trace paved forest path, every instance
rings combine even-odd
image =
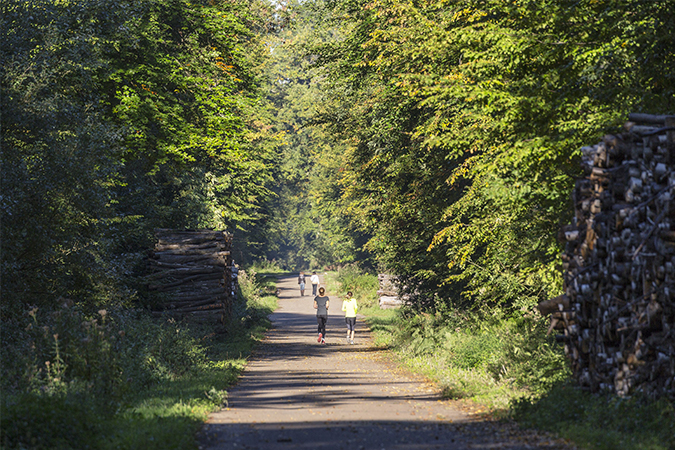
[[[278,310],[271,316],[273,327],[252,357],[240,381],[229,393],[229,407],[211,415],[200,436],[201,449],[350,449],[485,449],[566,448],[561,443],[518,432],[511,426],[476,422],[448,401],[441,399],[434,387],[423,380],[399,369],[384,357],[383,352],[374,346],[362,320],[357,321],[356,345],[346,343],[346,328],[341,310],[342,300],[327,292],[331,299],[327,329],[326,345],[317,344],[317,326],[310,285],[304,297],[300,296],[296,277],[281,277],[277,285],[280,290]]]

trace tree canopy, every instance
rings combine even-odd
[[[107,298],[110,285],[130,274],[154,227],[213,227],[237,230],[241,258],[274,257],[295,268],[358,262],[403,276],[419,308],[503,306],[513,309],[526,308],[559,290],[557,228],[571,216],[569,190],[578,171],[579,148],[616,129],[630,112],[669,113],[675,93],[673,5],[669,1],[452,1],[336,0],[269,4],[255,0],[138,0],[98,0],[34,1],[12,0],[2,3],[2,177],[3,289],[26,303],[79,295]]]
[[[672,113],[675,85],[671,67],[674,60],[673,5],[668,2],[556,2],[337,0],[327,3],[322,22],[333,31],[333,39],[314,39],[310,54],[316,58],[315,69],[323,76],[321,106],[315,119],[343,141],[335,181],[331,181],[339,194],[334,213],[349,218],[350,229],[371,236],[364,248],[372,253],[382,269],[402,275],[413,291],[416,307],[503,305],[507,309],[526,309],[559,290],[557,229],[570,218],[570,188],[579,171],[579,149],[618,127],[630,112]]]
[[[62,296],[94,305],[121,299],[110,293],[119,288],[121,297],[137,259],[148,246],[153,227],[197,228],[202,227],[230,228],[256,222],[262,215],[258,212],[271,193],[272,167],[276,157],[274,140],[266,120],[266,105],[259,68],[267,54],[262,37],[272,19],[273,7],[256,1],[104,0],[28,1],[10,0],[0,6],[2,81],[2,268],[4,308],[25,308],[25,304],[49,304]]]

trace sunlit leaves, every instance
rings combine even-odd
[[[127,131],[125,160],[130,171],[124,172],[130,183],[140,183],[139,189],[152,191],[145,206],[149,220],[157,225],[181,227],[230,227],[256,220],[256,211],[269,194],[266,188],[273,156],[271,137],[258,117],[265,110],[259,99],[254,69],[264,58],[261,37],[256,37],[251,29],[266,17],[255,18],[249,15],[248,3],[210,3],[179,1],[169,3],[147,0],[136,4],[134,21],[135,33],[132,39],[120,41],[112,62],[117,70],[111,78],[115,95],[111,100],[113,115]],[[201,209],[202,213],[180,215],[164,209],[163,205],[173,208]],[[197,203],[190,207],[188,198]]]
[[[118,301],[115,292],[124,274],[129,276],[134,252],[147,248],[153,227],[233,227],[258,220],[260,207],[268,197],[275,143],[270,135],[262,92],[258,90],[259,68],[266,56],[260,35],[273,10],[264,3],[244,1],[67,0],[8,0],[0,5],[0,33],[2,149],[2,174],[3,296],[26,302],[50,302],[62,295],[87,303]]]
[[[456,286],[464,295],[457,298],[457,289],[439,293],[453,303],[523,305],[553,294],[560,284],[555,272],[557,245],[553,236],[569,210],[569,190],[577,168],[578,147],[595,141],[633,111],[669,112],[675,91],[675,79],[666,65],[673,61],[673,9],[669,2],[581,2],[483,1],[401,2],[394,0],[336,1],[333,16],[349,20],[344,38],[320,47],[335,112],[329,120],[351,145],[342,179],[349,181],[342,192],[352,221],[373,234],[369,246],[391,270],[431,282],[417,291],[439,292],[440,286]]]

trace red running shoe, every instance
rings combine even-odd
[[[319,333],[318,337],[317,342],[321,343],[322,339],[322,333]]]

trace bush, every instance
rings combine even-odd
[[[569,376],[569,369],[561,348],[547,335],[544,321],[527,318],[480,317],[454,312],[432,314],[416,313],[403,309],[398,314],[390,345],[399,353],[408,365],[437,381],[448,396],[473,398],[482,397],[483,401],[504,409],[510,400],[524,395],[540,395]]]
[[[533,427],[554,432],[575,442],[584,448],[602,450],[622,449],[627,450],[663,450],[675,448],[675,405],[665,398],[655,401],[637,396],[630,398],[622,398],[609,394],[593,394],[566,383],[559,383],[543,396],[535,399],[529,398],[521,399],[513,404],[514,417],[524,426]]]
[[[279,261],[263,259],[264,260],[259,260],[253,263],[247,270],[258,273],[274,274],[281,273],[285,272],[285,269]]]
[[[194,335],[189,325],[178,323],[172,319],[162,321],[143,316],[130,322],[125,337],[125,345],[120,345],[120,358],[123,363],[126,379],[133,382],[134,387],[142,389],[148,385],[165,380],[171,381],[199,370],[207,364],[206,349]]]
[[[351,264],[339,268],[337,274],[337,278],[340,288],[338,295],[343,296],[349,291],[353,293],[361,308],[366,307],[378,306],[377,300],[378,280],[376,275],[365,273],[355,264]]]
[[[102,429],[98,404],[82,392],[75,393],[72,389],[69,393],[47,394],[32,392],[9,397],[3,396],[1,424],[2,432],[2,448],[11,449],[29,448],[36,450],[101,448],[98,444]]]
[[[184,448],[193,441],[196,428],[211,410],[221,407],[227,398],[226,387],[233,383],[244,366],[246,356],[269,322],[266,316],[275,309],[276,297],[259,297],[260,288],[253,275],[242,274],[240,298],[235,303],[228,334],[215,333],[212,326],[154,319],[144,311],[101,310],[89,314],[69,302],[52,311],[33,308],[9,323],[10,329],[3,326],[3,335],[11,335],[10,344],[2,346],[2,448],[69,449],[104,448]]]
[[[52,392],[56,390],[67,390],[72,383],[86,383],[93,394],[104,394],[113,401],[117,401],[125,387],[119,354],[124,342],[124,333],[116,324],[112,314],[105,309],[93,314],[86,314],[83,310],[69,302],[64,302],[59,308],[51,310],[33,308],[9,324],[13,332],[12,340],[3,347],[2,379],[4,392]],[[3,330],[3,335],[8,336],[7,330]]]

